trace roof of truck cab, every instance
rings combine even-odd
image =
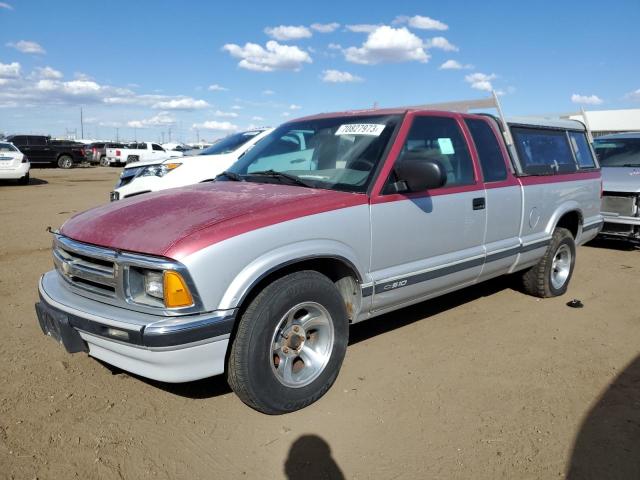
[[[397,115],[409,112],[442,112],[472,114],[477,114],[481,112],[471,112],[467,113],[444,110],[426,109],[417,107],[402,107],[378,109],[377,108],[324,113],[294,119],[287,123],[338,117],[347,117]],[[509,117],[505,120],[510,124],[545,127],[578,130],[585,130],[585,125],[581,122],[576,120],[554,119],[539,117]]]

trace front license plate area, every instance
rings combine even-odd
[[[69,317],[66,313],[53,309],[42,303],[36,303],[35,306],[38,319],[41,328],[44,334],[50,336],[63,345],[69,353],[74,353],[84,351],[88,351],[86,344],[78,332],[70,324]]]

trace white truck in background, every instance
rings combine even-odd
[[[182,157],[184,153],[177,151],[167,151],[160,144],[149,142],[135,142],[127,145],[125,148],[107,148],[106,155],[109,165],[117,164],[118,165],[136,162],[146,162],[150,161],[157,162],[166,160],[170,158]]]

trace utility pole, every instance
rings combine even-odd
[[[83,117],[83,109],[84,108],[80,107],[80,114],[81,132],[81,139],[84,139],[84,134]]]
[[[116,143],[119,143],[119,129],[120,128],[116,127]]]
[[[199,144],[200,142],[199,131],[200,130],[196,129],[197,139],[197,143]]]
[[[168,132],[169,143],[171,143],[171,127],[169,127]]]
[[[137,127],[134,127],[134,139],[137,143]]]
[[[166,143],[164,142],[165,136],[165,132],[163,131],[161,132],[162,140],[162,144]]]

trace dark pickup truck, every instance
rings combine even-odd
[[[7,137],[7,141],[12,143],[24,154],[28,157],[32,165],[45,164],[56,165],[60,168],[70,169],[74,164],[86,161],[84,149],[82,144],[72,141],[52,140],[49,136],[27,135],[15,135]]]

